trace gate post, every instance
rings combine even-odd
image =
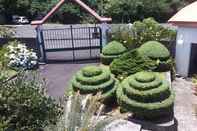
[[[46,62],[46,55],[44,51],[43,44],[44,44],[43,41],[43,37],[41,27],[40,25],[36,27],[36,34],[37,32],[36,41],[36,45],[38,49],[38,54],[40,63],[41,62]]]
[[[103,24],[102,22],[100,26],[102,33],[102,47],[104,47],[107,43],[107,38],[108,34],[107,34],[110,28],[110,25],[105,22]]]

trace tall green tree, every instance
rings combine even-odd
[[[114,22],[132,22],[137,20],[141,20],[148,17],[154,17],[157,21],[162,22],[164,22],[176,12],[185,2],[182,0],[108,0],[108,1],[105,5],[106,12],[105,13],[110,16],[114,19]]]

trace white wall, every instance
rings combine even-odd
[[[181,75],[182,76],[187,77],[189,72],[190,55],[191,49],[191,44],[193,43],[197,43],[197,28],[181,27],[178,28],[178,29],[176,45],[176,62],[177,74]]]

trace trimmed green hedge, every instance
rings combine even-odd
[[[161,117],[166,115],[170,115],[173,111],[172,110],[175,96],[173,91],[170,89],[169,84],[166,80],[161,80],[158,75],[158,74],[151,72],[140,72],[130,76],[123,81],[120,86],[117,90],[117,96],[118,102],[122,109],[128,111],[132,112],[137,116],[142,118],[151,119]],[[133,84],[133,80],[140,84]],[[150,83],[158,83],[153,86],[154,85]],[[142,78],[143,76],[146,76],[142,79]],[[141,89],[140,87],[139,85],[141,85]]]
[[[109,65],[114,59],[119,57],[122,53],[126,52],[127,48],[126,50],[126,46],[125,48],[121,43],[116,41],[113,41],[109,43],[102,49],[101,60],[101,62],[106,65]]]
[[[137,50],[139,51],[140,55],[143,55],[148,57],[153,60],[157,62],[158,65],[156,71],[160,71],[163,72],[172,70],[173,66],[173,61],[171,57],[170,58],[170,53],[166,47],[159,42],[155,41],[149,41],[145,43]]]
[[[105,55],[119,55],[123,53],[127,50],[126,47],[123,46],[120,42],[116,41],[113,41],[109,43],[102,49],[102,54]]]
[[[152,70],[157,68],[157,65],[155,61],[148,58],[140,55],[137,49],[136,50],[132,50],[128,52],[125,53],[117,59],[116,59],[110,64],[110,68],[111,72],[117,76],[126,76],[137,73],[138,72],[145,70]]]
[[[159,42],[155,41],[149,41],[145,43],[139,48],[139,53],[143,55],[148,56],[150,58],[155,60],[155,59],[157,60],[158,59],[162,61],[165,60],[169,59],[170,55],[170,54],[167,48]]]
[[[113,99],[116,95],[116,89],[118,85],[118,82],[111,74],[110,70],[104,67],[90,66],[88,66],[81,69],[81,70],[77,72],[72,81],[72,87],[74,90],[75,91],[80,91],[81,94],[95,94],[99,92],[101,92],[101,96],[100,100],[104,102],[115,100]]]

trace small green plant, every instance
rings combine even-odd
[[[101,92],[101,96],[100,100],[104,102],[111,101],[113,101],[115,96],[115,92],[118,85],[118,82],[111,74],[108,68],[102,67],[92,66],[88,66],[83,68],[78,72],[77,72],[72,81],[72,87],[77,93],[78,91],[82,94],[96,94],[99,92]]]
[[[16,78],[10,81],[8,81],[4,82],[4,79],[1,83],[0,94],[0,130],[7,131],[36,131],[44,129],[47,125],[52,124],[56,124],[57,120],[58,120],[62,113],[62,109],[60,105],[55,102],[52,98],[46,95],[45,90],[44,84],[37,73],[22,71],[22,72],[18,74]]]
[[[109,43],[102,49],[101,60],[101,61],[104,65],[108,65],[116,58],[117,58],[127,50],[126,47],[125,47],[120,43],[116,41],[113,41]]]
[[[133,113],[138,117],[143,118],[150,119],[159,118],[157,117],[167,116],[173,113],[174,93],[170,88],[169,84],[166,80],[162,80],[156,73],[150,72],[139,72],[126,78],[121,84],[121,85],[117,90],[117,94],[118,102],[122,109]]]
[[[152,60],[147,57],[145,57],[142,55],[140,55],[137,49],[136,49],[125,53],[117,59],[116,59],[110,64],[110,68],[111,72],[117,76],[118,78],[123,79],[128,76],[144,70],[153,70],[157,68],[157,66],[156,62]]]

